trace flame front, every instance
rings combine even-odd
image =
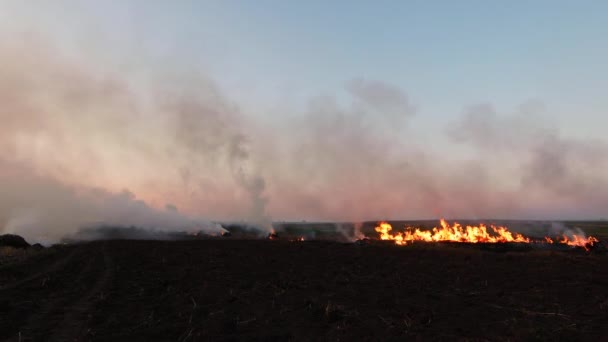
[[[458,223],[451,225],[444,220],[440,219],[440,228],[436,227],[431,230],[423,230],[413,227],[406,227],[404,232],[391,233],[392,227],[388,222],[380,222],[375,229],[381,240],[386,240],[393,241],[398,245],[405,245],[414,241],[435,242],[489,243],[552,243],[565,244],[571,246],[582,247],[587,250],[599,241],[595,238],[575,235],[571,238],[564,235],[559,239],[553,239],[546,237],[542,240],[533,240],[518,233],[512,233],[506,227],[481,224],[477,226],[463,226]]]
[[[456,222],[450,226],[446,221],[442,219],[440,228],[435,227],[431,230],[422,230],[418,228],[409,227],[403,232],[398,232],[395,234],[391,234],[392,226],[386,222],[381,222],[375,229],[380,235],[380,239],[385,240],[393,240],[396,244],[403,245],[415,241],[438,242],[444,241],[474,243],[503,243],[510,242],[529,243],[530,239],[520,234],[514,234],[510,232],[504,227],[491,225],[487,226],[482,224],[478,226],[463,226]]]
[[[599,240],[592,236],[586,237],[575,234],[570,238],[564,234],[561,239],[556,242],[555,241],[552,243],[557,243],[564,244],[575,247],[581,247],[588,251],[593,247],[595,243],[599,242]]]

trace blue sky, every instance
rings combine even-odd
[[[608,33],[607,17],[608,5],[604,2],[589,3],[549,1],[492,3],[487,1],[437,2],[422,1],[366,2],[334,2],[228,1],[216,6],[183,6],[184,18],[176,12],[173,20],[186,22],[180,26],[168,23],[162,27],[180,27],[184,36],[180,48],[194,50],[205,56],[205,41],[211,41],[212,50],[225,57],[211,63],[212,69],[219,70],[235,83],[242,82],[272,100],[285,87],[307,96],[320,92],[335,92],[345,80],[360,77],[383,80],[401,86],[419,106],[421,115],[438,120],[458,114],[464,106],[480,102],[490,102],[500,110],[508,111],[528,99],[540,100],[578,135],[588,131],[598,135],[593,119],[605,121],[602,114],[606,107],[603,92],[607,89],[608,69],[603,65],[608,55],[608,46],[602,42]]]
[[[133,54],[161,63],[200,67],[222,84],[226,91],[263,110],[285,101],[303,101],[321,93],[339,95],[345,81],[360,77],[385,81],[399,86],[406,91],[419,110],[419,124],[431,127],[437,122],[456,116],[468,105],[487,101],[506,113],[529,99],[542,101],[551,115],[571,134],[601,136],[603,125],[608,124],[604,114],[608,104],[604,93],[608,86],[608,45],[603,43],[608,35],[608,4],[603,1],[514,1],[504,2],[472,1],[222,1],[62,1],[19,4],[19,1],[3,1],[15,10],[6,16],[18,25],[25,23],[52,35],[59,41],[100,46],[101,53],[110,55]],[[125,48],[107,49],[122,44]],[[97,37],[90,41],[90,33]]]

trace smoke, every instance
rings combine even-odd
[[[148,229],[175,231],[220,233],[223,229],[219,225],[197,217],[179,213],[174,205],[168,204],[166,210],[156,209],[136,198],[134,194],[126,190],[114,193],[103,189],[78,186],[70,186],[53,179],[38,174],[27,166],[0,160],[0,186],[3,190],[3,194],[0,198],[0,224],[3,233],[17,233],[32,241],[47,243],[55,242],[67,234],[72,234],[85,227],[93,227],[101,225],[114,226],[131,226]]]
[[[248,167],[249,157],[249,153],[246,148],[246,141],[243,135],[237,135],[231,140],[230,153],[229,153],[231,169],[237,184],[245,189],[249,194],[252,206],[251,207],[249,220],[254,223],[257,224],[267,232],[272,232],[272,222],[271,218],[267,216],[265,207],[268,200],[264,197],[265,186],[266,187],[264,178],[252,172]]]
[[[345,104],[339,103],[335,97],[321,96],[310,100],[306,108],[300,112],[296,119],[281,123],[276,139],[282,139],[282,151],[276,153],[273,159],[274,167],[270,169],[273,188],[290,189],[280,195],[286,200],[271,203],[272,208],[288,217],[318,220],[362,220],[377,217],[395,216],[408,209],[406,191],[415,192],[418,185],[415,179],[418,167],[412,168],[412,162],[424,167],[424,157],[415,147],[404,145],[399,137],[407,128],[408,119],[415,114],[415,109],[408,101],[406,95],[398,88],[388,84],[361,79],[344,85],[350,96]],[[401,188],[396,193],[393,188]]]
[[[535,101],[523,105],[513,114],[499,116],[491,105],[474,106],[466,110],[461,120],[448,127],[448,133],[455,143],[466,144],[474,149],[477,154],[479,162],[485,164],[487,169],[498,165],[506,171],[514,181],[512,192],[523,202],[538,203],[542,201],[544,208],[532,207],[538,218],[549,217],[576,217],[581,218],[605,215],[608,204],[608,179],[604,171],[608,163],[608,147],[605,142],[596,140],[565,137],[554,122],[544,114],[543,106]]]
[[[526,103],[513,114],[500,114],[490,105],[472,106],[460,118],[431,132],[420,132],[414,119],[420,113],[405,91],[389,83],[361,78],[344,83],[343,95],[321,95],[310,99],[304,106],[295,106],[286,113],[271,113],[272,121],[254,113],[251,108],[242,108],[207,75],[199,70],[172,70],[167,66],[129,71],[98,62],[90,54],[68,53],[40,36],[15,37],[0,36],[0,148],[3,152],[0,176],[0,225],[4,231],[23,234],[33,240],[55,240],[93,222],[165,229],[219,229],[209,221],[246,221],[268,232],[272,228],[270,219],[356,222],[381,219],[470,218],[574,218],[604,216],[608,201],[608,180],[603,172],[608,164],[608,147],[602,142],[566,137],[544,113],[541,103]],[[462,155],[433,148],[435,140],[469,152]]]
[[[191,187],[193,182],[199,184],[201,190],[207,190],[204,177],[202,175],[210,171],[221,172],[224,166],[228,168],[235,184],[245,191],[249,199],[249,208],[245,215],[248,220],[268,232],[272,229],[271,220],[266,213],[265,180],[259,172],[250,157],[250,143],[244,127],[246,120],[235,105],[226,100],[210,80],[200,75],[194,77],[190,76],[185,85],[181,79],[175,82],[181,86],[178,90],[174,88],[163,91],[162,109],[166,113],[175,113],[175,139],[177,150],[187,158],[180,169],[182,180],[186,187]],[[242,212],[236,216],[243,216]]]
[[[3,152],[0,185],[4,191],[0,199],[0,227],[3,231],[19,233],[35,240],[55,241],[63,235],[73,233],[84,225],[95,223],[165,229],[218,231],[219,227],[197,217],[215,211],[210,202],[222,204],[222,196],[201,197],[196,190],[209,190],[208,185],[221,187],[230,180],[220,177],[229,168],[236,181],[250,196],[253,203],[250,219],[266,223],[263,178],[250,169],[244,136],[236,125],[242,121],[205,78],[195,77],[170,84],[152,83],[153,101],[134,86],[135,82],[111,70],[98,70],[88,62],[66,56],[39,37],[28,37],[20,42],[10,39],[1,40],[0,49],[0,146]],[[184,188],[195,188],[186,198],[190,210],[180,214],[175,204],[169,204],[166,210],[156,209],[170,199],[177,172],[182,174]],[[244,207],[237,194],[236,198],[223,199],[232,206],[223,205],[225,217],[240,217],[239,207]],[[123,188],[134,188],[148,197],[147,202],[137,199],[135,194]],[[193,212],[192,207],[202,206],[200,212]]]
[[[366,237],[362,231],[363,223],[361,222],[356,223],[336,223],[335,228],[336,232],[340,235],[343,240],[349,242],[354,242],[358,240],[364,239]]]
[[[575,234],[580,237],[585,237],[586,235],[580,228],[576,227],[569,227],[564,224],[560,222],[551,222],[551,224],[548,232],[548,236],[553,237],[558,237],[567,236],[571,240]]]

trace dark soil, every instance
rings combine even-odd
[[[346,244],[331,242],[303,242],[219,239],[195,241],[109,241],[49,248],[20,262],[0,266],[0,339],[28,341],[32,340],[175,341],[244,341],[465,340],[586,340],[595,341],[608,340],[608,255],[575,251],[487,249],[439,244],[420,244],[402,247],[376,243]]]

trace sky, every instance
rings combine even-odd
[[[290,220],[354,220],[392,218],[435,218],[439,216],[477,218],[605,218],[608,201],[607,151],[608,67],[608,46],[602,42],[608,34],[608,4],[603,1],[513,1],[500,3],[483,1],[108,1],[0,1],[0,56],[3,60],[0,99],[4,98],[2,140],[5,183],[15,184],[14,171],[62,188],[76,198],[89,189],[102,189],[102,202],[123,195],[145,204],[151,211],[175,208],[181,213],[209,219]],[[19,222],[41,222],[29,216],[59,215],[44,203],[30,205],[5,195],[4,206],[0,205],[0,224],[18,231]],[[94,213],[73,223],[105,220],[114,212]]]

